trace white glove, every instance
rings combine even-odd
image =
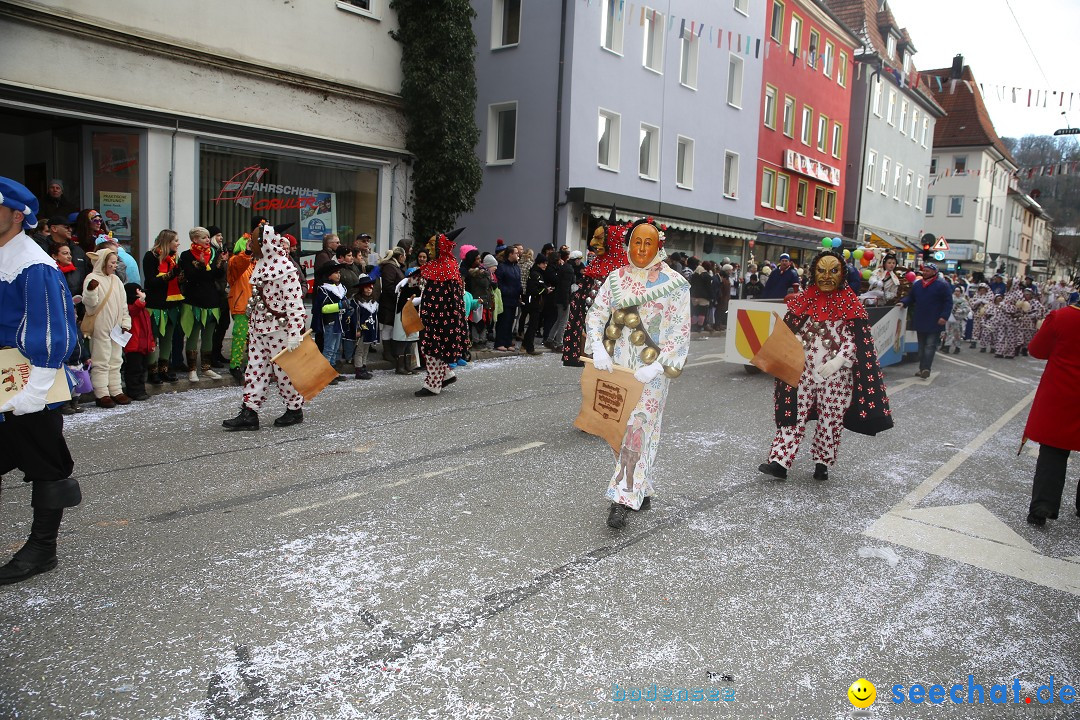
[[[818,371],[819,375],[824,379],[829,377],[842,368],[848,361],[846,357],[842,355],[837,355],[836,357],[822,364]]]
[[[55,380],[57,371],[53,369],[32,366],[26,385],[0,408],[0,412],[12,412],[16,415],[25,415],[43,410],[46,403],[46,398]]]
[[[299,348],[302,340],[301,336],[290,335],[287,340],[286,349],[291,352]]]
[[[580,286],[576,283],[571,285],[571,292],[575,294],[578,290]]]
[[[594,341],[592,348],[593,360],[594,366],[597,370],[601,371],[605,370],[609,372],[613,372],[613,360],[601,341]]]
[[[640,383],[647,384],[663,373],[664,368],[659,362],[655,361],[640,368],[635,371],[635,377]]]
[[[421,296],[420,298],[419,296],[412,299],[412,303],[415,307],[419,307],[421,303]]]

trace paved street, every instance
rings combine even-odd
[[[633,514],[623,532],[607,529],[604,490],[614,458],[606,444],[571,427],[580,399],[577,370],[562,368],[555,354],[481,361],[461,371],[459,382],[437,398],[414,398],[421,380],[381,371],[371,383],[350,381],[330,388],[307,409],[304,424],[278,431],[270,426],[281,407],[272,402],[259,433],[225,434],[219,422],[237,412],[239,389],[223,387],[157,396],[147,403],[69,417],[66,429],[86,500],[65,516],[58,570],[0,591],[0,717],[145,719],[622,717],[851,718],[847,688],[861,676],[878,686],[870,717],[1071,717],[1077,712],[1059,702],[938,708],[892,703],[891,686],[968,684],[1019,684],[1026,698],[1047,682],[1080,684],[1080,518],[1074,516],[1075,460],[1069,474],[1060,519],[1037,529],[1024,523],[1035,459],[1031,446],[1015,455],[1042,363],[1032,359],[1001,360],[969,351],[938,359],[929,380],[914,379],[912,363],[885,369],[897,427],[876,439],[845,433],[840,462],[827,483],[813,481],[808,439],[786,484],[758,474],[773,433],[771,380],[722,361],[722,338],[694,341],[687,371],[671,385],[658,461],[658,495],[651,511]],[[0,543],[5,553],[18,549],[29,525],[28,487],[12,475],[3,479]],[[734,691],[730,702],[612,701],[614,687],[646,690],[657,687]]]

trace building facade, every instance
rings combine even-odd
[[[667,248],[718,260],[738,260],[761,225],[754,220],[754,177],[762,67],[760,42],[764,20],[760,4],[747,1],[669,0],[635,6],[616,0],[544,4],[507,0],[476,1],[478,103],[475,117],[482,131],[478,152],[484,168],[484,182],[473,212],[461,218],[474,245],[491,250],[499,237],[537,249],[546,242],[583,249],[593,227],[615,207],[621,220],[649,215],[668,225]]]
[[[136,254],[148,249],[160,229],[174,228],[185,241],[190,226],[218,225],[230,239],[248,230],[252,214],[266,215],[274,224],[294,223],[292,233],[303,240],[305,251],[314,252],[326,232],[369,232],[385,248],[407,233],[404,215],[409,167],[404,146],[405,126],[400,99],[400,49],[388,35],[397,25],[387,0],[327,0],[279,4],[254,1],[145,3],[138,0],[0,0],[0,25],[9,62],[0,85],[0,174],[24,181],[35,193],[43,193],[50,178],[62,179],[67,197],[80,208],[98,208],[116,236]]]
[[[859,41],[826,6],[814,0],[770,0],[764,68],[756,178],[756,215],[765,222],[758,259],[774,259],[780,250],[809,250],[820,246],[820,237],[841,235],[846,181],[849,171],[847,138],[851,131],[851,94],[854,50]]]
[[[862,45],[856,49],[852,99],[852,123],[848,138],[848,179],[844,215],[844,234],[866,245],[885,247],[911,254],[919,247],[925,224],[924,206],[929,180],[929,170],[933,139],[937,121],[944,113],[917,72],[913,59],[916,49],[908,31],[899,26],[887,4],[877,0],[827,0],[829,5],[859,37]]]

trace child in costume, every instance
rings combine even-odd
[[[829,468],[835,464],[843,428],[870,435],[892,428],[893,422],[866,310],[856,294],[847,285],[843,257],[836,251],[824,250],[815,257],[810,266],[811,285],[804,291],[787,300],[788,311],[783,320],[801,342],[805,351],[805,365],[797,387],[793,387],[778,378],[775,382],[774,411],[777,430],[769,455],[769,461],[758,466],[760,471],[784,481],[801,444],[808,420],[818,420],[811,453],[815,466],[814,479],[827,480]]]
[[[94,262],[94,270],[84,281],[83,300],[86,310],[82,327],[85,336],[90,337],[91,349],[91,380],[97,405],[105,409],[130,404],[130,398],[122,391],[121,368],[123,361],[123,348],[112,339],[111,334],[115,326],[127,331],[131,329],[131,320],[129,315],[124,284],[116,274],[119,258],[112,248],[103,247],[87,255]]]
[[[336,366],[341,347],[344,327],[343,317],[346,310],[345,303],[346,289],[340,282],[340,265],[333,260],[322,265],[316,273],[316,285],[312,310],[312,328],[315,333],[322,336],[323,355],[332,366]]]
[[[415,352],[416,343],[419,339],[419,330],[406,334],[402,319],[402,312],[408,303],[416,307],[421,303],[422,286],[420,282],[420,276],[417,272],[418,268],[411,268],[406,271],[406,278],[400,281],[394,289],[396,301],[392,337],[394,341],[397,360],[395,374],[415,374],[419,372],[419,367],[412,367],[412,362]]]
[[[124,349],[124,365],[123,369],[127,394],[134,401],[144,401],[149,399],[145,389],[148,367],[148,357],[155,347],[155,343],[151,327],[151,318],[146,306],[146,294],[137,283],[129,283],[124,286],[128,307],[128,312],[131,322],[131,337]]]
[[[654,490],[653,468],[659,444],[661,424],[671,378],[678,376],[686,360],[690,343],[690,296],[688,280],[665,264],[664,235],[651,219],[637,221],[625,232],[628,239],[628,264],[609,273],[602,282],[586,318],[588,342],[596,370],[612,372],[615,364],[634,371],[635,378],[645,386],[640,399],[631,413],[617,463],[609,481],[605,496],[610,502],[607,524],[615,529],[625,527],[629,510],[648,509]]]
[[[367,380],[373,378],[372,373],[366,368],[366,362],[371,344],[379,342],[378,311],[379,304],[374,294],[375,284],[375,279],[366,274],[360,274],[356,291],[356,306],[353,316],[353,322],[356,343],[352,360],[355,371],[355,378],[359,380]]]

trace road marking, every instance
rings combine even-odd
[[[504,456],[509,455],[540,447],[545,445],[545,443],[537,441],[538,442],[532,442],[519,447],[508,449],[502,453]]]
[[[1020,381],[1005,375],[992,370],[987,370],[988,374],[995,378],[1003,380],[1012,384],[1016,384]]]
[[[944,354],[937,356],[942,360],[960,365],[964,365],[981,369],[985,371],[989,370],[989,368],[977,364],[951,357]]]
[[[886,391],[889,396],[893,395],[905,389],[914,385],[925,386],[930,386],[941,373],[931,372],[928,378],[912,377],[899,381],[894,385],[886,385]]]
[[[421,474],[417,479],[426,479],[439,476],[457,470],[467,467],[466,463],[461,465],[451,466],[446,468]],[[401,484],[400,481],[396,484]]]
[[[1034,398],[1035,393],[1031,392],[1027,396],[1017,403],[996,421],[984,430],[915,489],[909,493],[893,508],[888,512],[893,513],[900,513],[911,509],[920,502],[954,471],[975,451],[1002,428],[1014,417],[1028,406]]]

